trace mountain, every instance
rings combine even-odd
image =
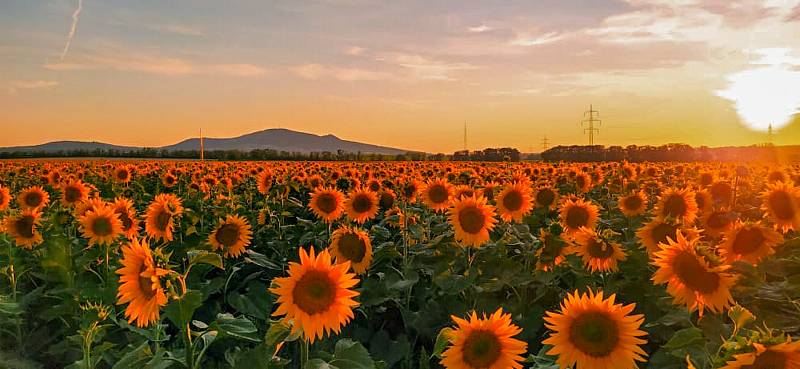
[[[340,150],[353,153],[358,152],[394,155],[409,152],[407,150],[343,140],[331,134],[323,136],[284,129],[269,129],[231,138],[204,138],[205,151],[224,150],[233,150],[248,151],[256,149],[272,149],[278,151],[309,153],[314,152],[336,152]],[[38,145],[8,147],[0,148],[0,152],[50,152],[84,150],[88,151],[101,150],[134,151],[142,147],[121,146],[98,142],[66,141],[57,141]],[[156,147],[157,150],[180,151],[200,150],[199,138],[190,138],[169,146]]]
[[[38,145],[24,146],[4,147],[0,148],[0,152],[47,152],[70,151],[80,150],[91,151],[97,150],[108,151],[112,150],[123,151],[130,151],[138,149],[137,147],[121,146],[98,142],[72,141],[56,141]]]
[[[209,151],[220,150],[236,150],[247,151],[255,149],[272,149],[280,151],[309,153],[310,152],[334,152],[341,150],[348,152],[376,153],[381,154],[402,154],[409,151],[400,149],[361,143],[341,139],[331,134],[323,136],[283,129],[269,129],[232,138],[204,138],[205,149]],[[170,146],[166,146],[162,148],[170,151],[181,150],[197,150],[199,146],[199,138],[191,138]]]

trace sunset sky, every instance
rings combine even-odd
[[[29,145],[55,140],[92,140],[124,145],[155,146],[171,144],[196,134],[200,126],[208,137],[229,137],[277,126],[317,134],[334,134],[344,139],[429,152],[450,152],[463,146],[463,124],[467,120],[469,149],[510,145],[524,151],[539,151],[545,134],[552,145],[587,143],[579,122],[589,103],[599,109],[603,124],[595,143],[609,145],[684,143],[713,146],[754,144],[766,141],[766,126],[773,123],[775,144],[800,143],[800,121],[791,122],[800,104],[800,1],[584,0],[383,1],[373,0],[214,0],[82,0],[3,0],[0,13],[0,146]]]

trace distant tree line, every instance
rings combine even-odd
[[[336,152],[312,152],[308,153],[281,151],[269,149],[255,149],[246,151],[238,150],[221,150],[205,151],[204,155],[205,159],[214,160],[249,160],[258,161],[281,160],[345,161],[400,161],[411,160],[415,161],[428,160],[448,160],[447,156],[443,154],[429,154],[417,152],[409,152],[402,154],[382,154],[355,152],[348,152],[340,150]],[[56,157],[98,157],[121,158],[156,158],[179,159],[200,159],[200,150],[165,150],[148,148],[133,150],[75,150],[53,151],[24,151],[0,152],[0,159]]]
[[[643,146],[631,145],[626,147],[618,146],[605,147],[600,145],[588,146],[579,145],[567,146],[556,146],[541,153],[542,160],[550,162],[566,161],[581,162],[627,161],[632,162],[681,162],[704,161],[764,161],[787,160],[800,160],[800,146],[782,146],[762,145],[742,147],[727,147],[711,148],[703,146],[697,148],[684,144],[667,144],[659,146]]]
[[[472,151],[464,150],[455,152],[452,156],[452,161],[490,161],[492,162],[511,161],[515,162],[520,160],[521,154],[517,149],[511,148],[489,148],[479,151]]]

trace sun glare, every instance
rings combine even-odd
[[[753,63],[754,67],[728,76],[729,83],[726,89],[717,91],[718,95],[732,101],[743,123],[751,129],[761,131],[767,131],[771,125],[775,129],[780,129],[790,123],[792,116],[797,113],[800,106],[800,75],[800,59],[789,57],[790,49],[761,49],[756,51],[762,58]]]

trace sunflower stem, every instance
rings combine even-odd
[[[300,368],[303,369],[305,368],[309,360],[309,352],[310,350],[309,345],[309,341],[305,339],[303,339],[300,345],[300,361],[301,365]]]

